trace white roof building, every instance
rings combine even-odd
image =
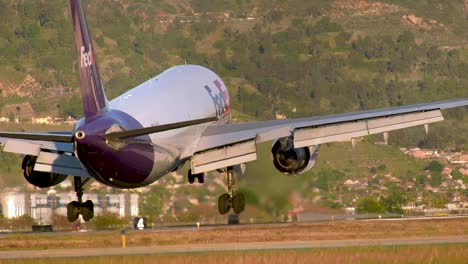
[[[0,198],[0,203],[2,206],[4,218],[15,218],[26,214],[37,220],[41,224],[51,224],[53,214],[67,216],[67,205],[72,201],[76,200],[76,195],[74,192],[66,193],[61,193],[49,192],[48,194],[34,193],[27,193],[12,191],[6,191],[1,193]],[[139,216],[139,194],[128,193],[100,195],[87,193],[83,195],[83,201],[92,200],[94,204],[94,215],[98,216],[105,212],[115,213],[122,218],[127,218]]]

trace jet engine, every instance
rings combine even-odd
[[[273,161],[275,168],[279,170],[282,173],[287,175],[296,174],[301,174],[311,169],[315,164],[317,160],[318,156],[318,146],[303,147],[299,148],[294,148],[293,141],[291,137],[283,138],[274,141],[272,149]]]
[[[44,188],[53,186],[58,184],[64,181],[67,177],[66,175],[44,172],[34,171],[34,167],[37,159],[37,157],[35,156],[28,155],[24,157],[22,164],[23,174],[26,180],[31,184],[37,187]]]

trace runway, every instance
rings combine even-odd
[[[137,255],[172,254],[201,253],[208,252],[225,252],[234,251],[238,252],[247,251],[274,250],[292,250],[322,248],[360,247],[373,246],[402,246],[425,245],[450,244],[463,244],[468,243],[468,235],[462,235],[458,236],[425,237],[405,238],[377,239],[328,240],[302,241],[266,242],[234,243],[200,244],[196,244],[161,246],[129,247],[127,248],[91,248],[69,249],[45,250],[30,250],[0,251],[0,259],[26,259],[49,258],[61,258],[84,257]]]

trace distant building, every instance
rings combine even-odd
[[[44,117],[32,117],[32,123],[37,124],[52,124],[54,120],[53,119],[52,117],[48,116]]]
[[[67,216],[67,205],[72,201],[76,200],[76,195],[74,192],[66,193],[56,193],[52,189],[48,194],[26,193],[11,191],[2,192],[0,196],[0,202],[3,209],[4,218],[15,218],[27,214],[42,224],[50,224],[54,213],[60,215]],[[126,193],[102,195],[101,194],[83,194],[83,201],[92,200],[94,204],[94,212],[95,216],[101,215],[102,213],[107,212],[116,214],[122,218],[131,218],[139,215],[139,195]]]
[[[440,156],[437,151],[429,149],[423,149],[416,148],[409,150],[409,152],[407,154],[412,156],[418,159],[436,158]]]
[[[69,124],[74,125],[77,121],[76,119],[70,116],[68,116],[64,122],[65,124]]]
[[[462,154],[464,155],[454,156],[450,157],[450,159],[448,159],[450,163],[455,164],[468,164],[468,154]]]

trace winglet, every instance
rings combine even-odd
[[[95,55],[83,7],[81,0],[70,0],[70,4],[72,17],[78,66],[80,73],[80,80],[84,114],[86,119],[94,116],[100,113],[100,111],[108,106],[108,101],[105,95],[97,64],[96,65]]]

